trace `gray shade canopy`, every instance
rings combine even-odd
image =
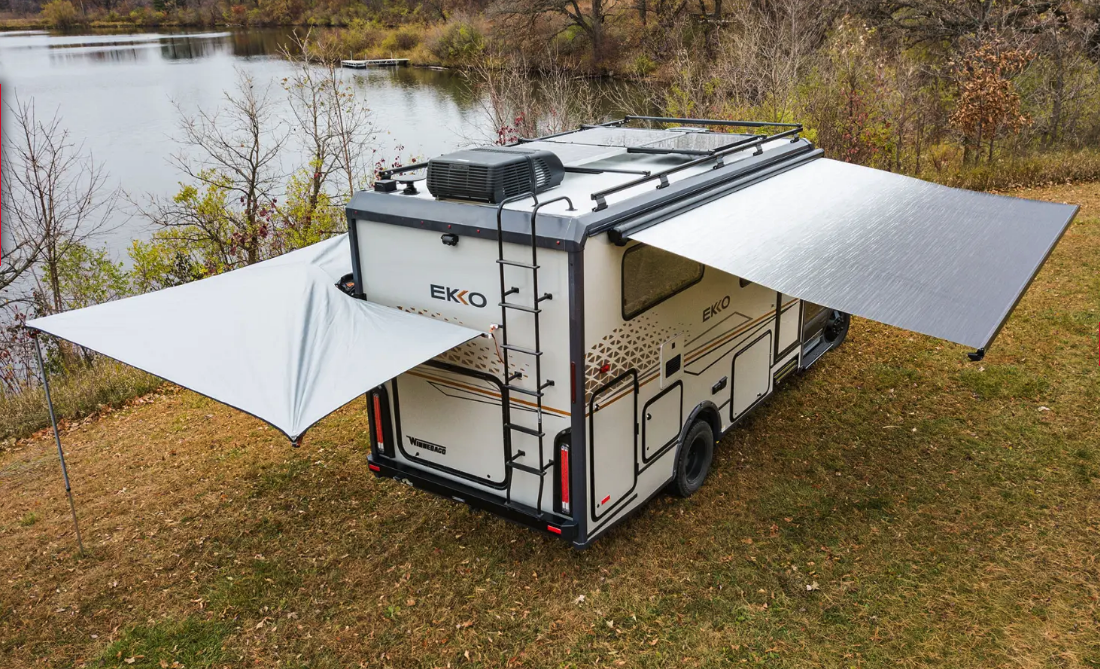
[[[347,235],[342,236],[258,264],[180,286],[29,321],[27,327],[49,333],[171,381],[260,418],[296,441],[311,425],[366,391],[453,347],[481,335],[478,331],[352,298],[335,287],[334,282],[350,269]]]
[[[1078,207],[955,189],[874,169],[826,159],[818,159],[643,229],[622,229],[626,237],[652,245],[787,294],[845,312],[980,349],[988,347],[1077,212]]]

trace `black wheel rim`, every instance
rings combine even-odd
[[[831,315],[824,329],[824,339],[828,342],[832,342],[836,340],[843,331],[844,324],[843,319],[843,315],[839,312],[834,310]]]
[[[706,456],[706,446],[704,437],[700,436],[694,439],[689,446],[685,470],[687,481],[693,484],[701,478],[705,466]]]

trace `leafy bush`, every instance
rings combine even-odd
[[[380,49],[384,52],[406,52],[416,47],[420,42],[421,36],[415,29],[405,26],[392,33],[381,42]]]
[[[65,29],[83,23],[83,18],[78,12],[74,5],[68,0],[52,0],[42,7],[41,15],[48,25],[56,28]]]
[[[639,54],[633,61],[632,66],[633,74],[640,77],[645,77],[654,72],[658,66],[656,62],[651,59],[647,54]]]
[[[66,309],[78,309],[124,297],[129,293],[129,284],[126,272],[121,263],[113,262],[106,247],[95,249],[79,243],[71,242],[63,247],[63,254],[58,265],[59,285],[64,298]]]
[[[462,21],[447,24],[441,33],[431,40],[427,46],[430,53],[442,63],[459,66],[473,64],[482,54],[486,45],[484,36],[478,28],[470,23]]]

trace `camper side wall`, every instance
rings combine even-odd
[[[590,541],[662,489],[671,479],[680,438],[694,418],[706,420],[716,429],[716,437],[748,413],[773,391],[775,380],[797,367],[800,350],[800,301],[661,250],[636,243],[618,247],[603,235],[589,239],[585,251],[585,383],[588,478],[588,537]]]

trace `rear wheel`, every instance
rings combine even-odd
[[[843,312],[833,310],[823,330],[823,339],[833,348],[839,346],[845,339],[849,330],[851,315]]]
[[[680,448],[677,456],[674,479],[670,487],[681,497],[690,497],[700,488],[708,475],[713,459],[715,440],[712,428],[707,422],[700,420],[693,425]]]

